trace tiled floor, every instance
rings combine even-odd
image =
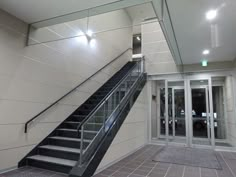
[[[160,146],[148,145],[135,153],[124,159],[115,164],[107,169],[94,176],[95,177],[236,177],[236,153],[226,152],[217,152],[217,157],[221,166],[222,166],[222,170],[211,169],[196,167],[172,164],[168,163],[154,162],[152,160],[157,151],[161,148]]]
[[[24,167],[26,168],[20,168],[16,170],[12,171],[2,174],[0,174],[0,177],[64,177],[68,176],[60,173],[57,173],[41,169],[29,167]]]
[[[219,170],[203,168],[186,166],[167,163],[153,162],[152,159],[156,153],[162,146],[148,145],[138,151],[115,164],[96,175],[93,177],[236,177],[236,153],[226,152],[217,152],[217,157],[222,167],[222,170]],[[66,175],[61,174],[39,169],[36,168],[26,167],[0,175],[0,177],[66,177]]]

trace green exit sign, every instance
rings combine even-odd
[[[203,60],[201,63],[203,67],[209,66],[208,65],[208,61],[207,60]]]

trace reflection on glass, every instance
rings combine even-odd
[[[196,137],[201,137],[205,138],[209,137],[207,135],[208,130],[207,129],[207,116],[206,111],[207,113],[206,106],[206,95],[205,88],[192,88],[192,112],[193,130],[193,136]]]
[[[185,102],[184,93],[184,89],[176,89],[174,90],[175,106],[175,135],[178,136],[186,136],[185,119]]]
[[[171,136],[184,136],[186,135],[185,124],[185,106],[184,89],[180,89],[168,88],[168,114],[169,122],[168,120],[169,134]],[[161,131],[161,135],[165,135],[165,90],[166,89],[162,88],[160,90],[160,114],[161,120],[160,118]],[[175,111],[174,113],[173,111],[173,106]],[[173,120],[173,115],[175,115],[174,118]],[[172,100],[174,97],[174,101]],[[174,95],[171,94],[174,93]],[[174,102],[174,106],[173,104]]]
[[[215,138],[220,139],[225,139],[226,137],[225,117],[224,114],[224,104],[223,90],[223,86],[214,86],[212,87],[213,101],[214,119],[214,126],[215,134]]]
[[[161,135],[165,135],[165,90],[164,88],[160,88],[160,121]]]

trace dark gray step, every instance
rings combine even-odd
[[[86,118],[93,110],[83,110],[81,111],[77,111],[71,116],[76,117],[84,116],[82,117]],[[104,114],[103,110],[100,110],[96,112],[96,115],[101,116]],[[82,121],[81,118],[80,120]]]
[[[42,145],[44,146],[40,146],[39,149],[38,153],[41,155],[53,157],[65,159],[78,161],[77,160],[79,159],[80,153],[80,149],[78,148],[71,148],[59,146],[51,145]]]
[[[73,129],[59,128],[60,129],[56,129],[58,133],[59,136],[70,137],[75,138],[79,136],[77,129]],[[84,133],[84,138],[87,139],[93,139],[96,135],[99,132],[97,131],[89,130],[85,130]],[[81,133],[81,129],[79,132]]]
[[[95,117],[94,115],[93,122],[96,123],[103,123],[104,116],[102,115],[97,115],[97,113]],[[81,119],[80,116],[81,115],[73,115],[73,117],[69,120],[72,121],[76,121]]]
[[[67,121],[63,123],[60,127],[61,128],[68,128],[77,129],[80,124],[80,122],[76,121]]]
[[[98,105],[96,104],[84,104],[79,108],[84,109],[92,109],[96,107]]]
[[[80,149],[72,148],[64,147],[60,146],[48,145],[42,145],[44,146],[39,146],[39,148],[51,150],[61,151],[65,152],[78,153],[79,154],[80,153]]]
[[[77,129],[80,124],[80,122],[74,121],[67,121],[63,123],[61,127],[62,128],[66,128]],[[85,127],[85,129],[92,130],[99,130],[102,126],[104,124],[100,123],[94,122],[90,123],[92,122],[88,122]]]
[[[80,144],[81,140],[78,138],[74,138],[59,136],[53,136],[55,137],[50,137],[48,138],[50,146],[51,145],[66,147],[75,148],[79,149],[80,148]],[[91,141],[91,140],[85,138],[83,142],[83,148],[86,148],[87,146]]]
[[[72,168],[76,165],[77,161],[64,159],[52,157],[40,155],[35,155],[33,156],[27,157],[28,165],[36,167],[50,170],[65,173],[69,173]]]
[[[88,110],[84,109],[86,110],[83,109],[82,111],[82,109],[77,111],[76,110],[75,115],[80,116],[81,115],[85,116],[90,114],[93,110],[94,109]],[[103,110],[99,111],[96,113],[99,115],[103,115]]]
[[[67,120],[68,121],[74,121],[81,122],[88,116],[86,115],[78,115],[74,113],[74,114],[70,116]]]

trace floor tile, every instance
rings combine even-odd
[[[179,165],[167,163],[157,162],[152,161],[153,156],[154,156],[159,152],[162,147],[153,145],[148,145],[143,148],[104,170],[97,174],[93,177],[145,177],[187,177],[236,177],[236,153],[228,152],[216,152],[217,158],[223,170],[210,169],[197,167]],[[66,177],[67,175],[37,168],[29,167],[25,167],[3,174],[1,174],[0,177]],[[199,158],[204,158],[204,155],[198,155],[196,161],[203,160]]]

